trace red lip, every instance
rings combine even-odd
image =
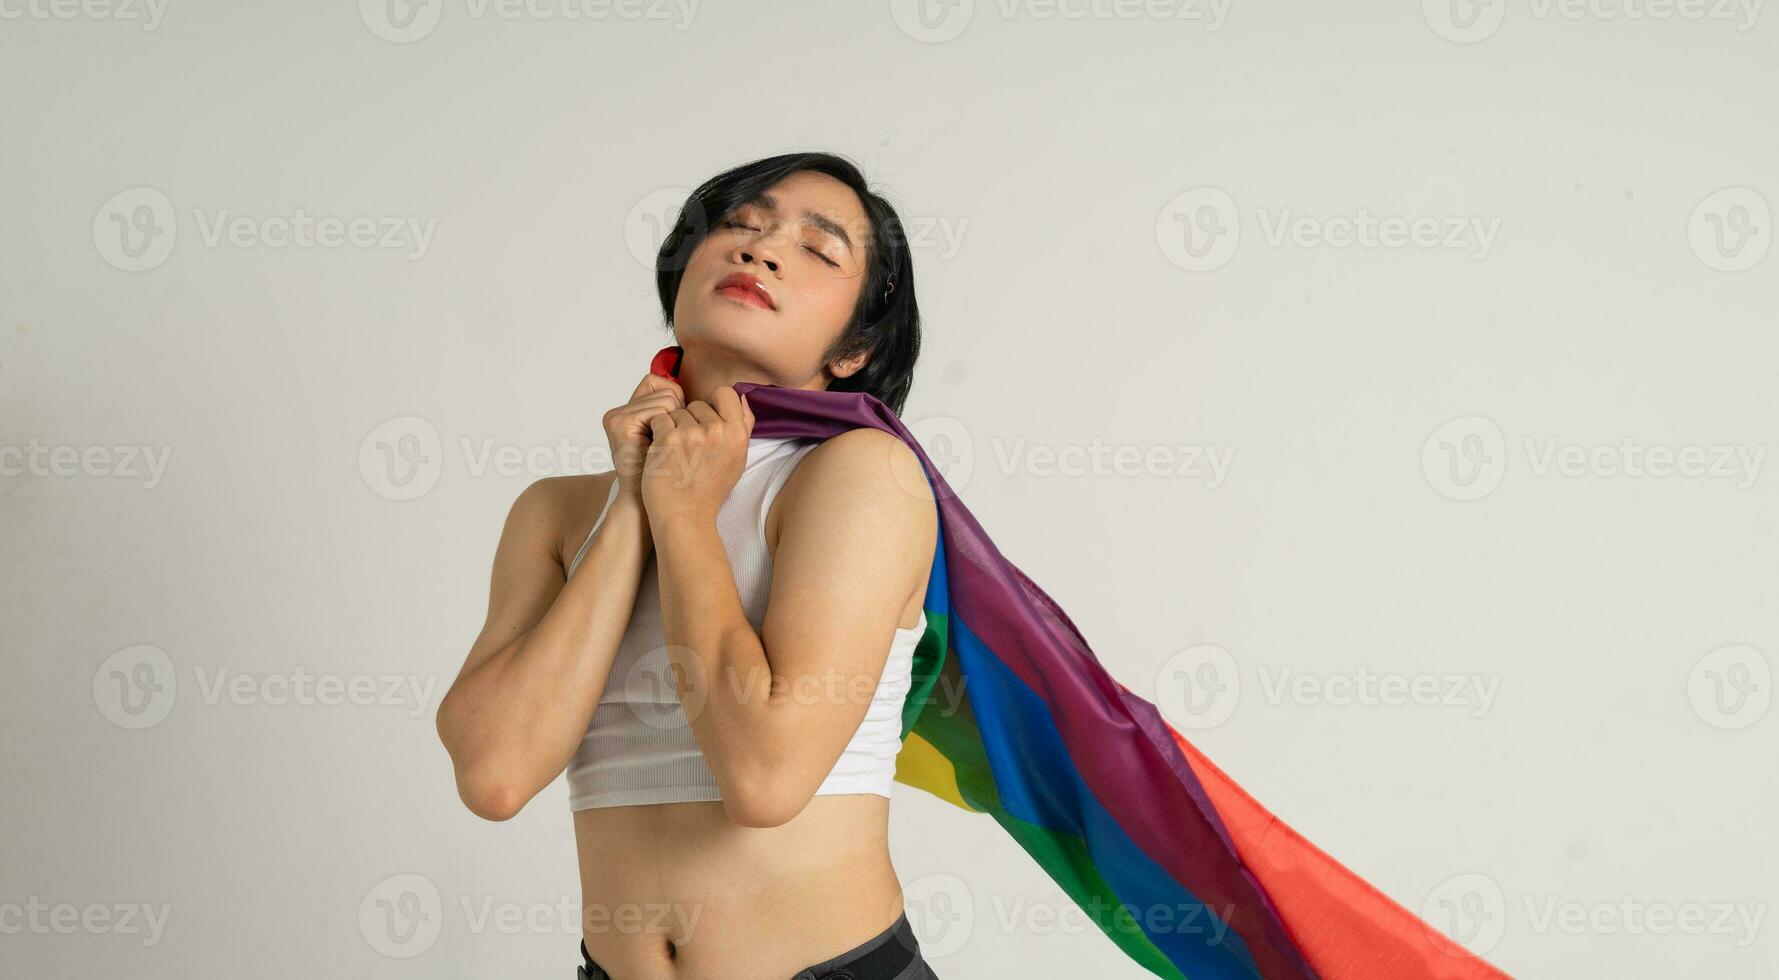
[[[717,284],[716,291],[732,296],[744,302],[775,310],[776,305],[766,287],[757,277],[740,272],[730,274]]]

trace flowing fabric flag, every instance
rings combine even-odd
[[[868,393],[809,391],[740,381],[734,385],[756,416],[753,436],[824,439],[863,425],[890,431],[918,454],[940,513],[938,542],[925,601],[928,628],[917,645],[895,778],[969,811],[989,814],[1130,958],[1156,976],[1192,980],[1257,977],[1392,980],[1495,978],[1504,974],[1427,925],[1276,819],[1168,724],[1156,707],[1111,677],[1062,608],[1000,553],[896,415]],[[656,374],[677,375],[678,348],[667,348],[651,364]]]

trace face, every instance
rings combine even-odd
[[[847,376],[863,365],[863,357],[824,366],[820,358],[847,326],[867,277],[870,236],[868,219],[856,195],[844,184],[822,173],[798,172],[771,186],[759,199],[741,205],[718,221],[691,255],[676,298],[674,316],[675,339],[693,357],[742,365],[775,385],[824,387],[823,366],[837,376]]]

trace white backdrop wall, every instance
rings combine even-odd
[[[1151,696],[1214,759],[1309,839],[1518,977],[1759,977],[1779,973],[1779,940],[1766,916],[1779,876],[1773,665],[1779,646],[1773,313],[1779,294],[1771,206],[1779,201],[1779,29],[1753,5],[1310,2],[690,3],[443,0],[297,4],[0,0],[0,780],[0,973],[9,976],[567,976],[578,940],[571,822],[560,782],[507,824],[481,822],[459,805],[431,717],[483,617],[490,559],[508,505],[532,479],[607,468],[599,423],[665,342],[646,258],[662,218],[690,186],[735,163],[795,148],[852,155],[897,204],[913,231],[926,343],[904,420],[942,449],[952,481],[1007,554],[1069,610],[1116,677]],[[891,841],[916,925],[945,977],[1140,975],[995,825],[898,784]]]

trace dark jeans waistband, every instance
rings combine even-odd
[[[788,980],[897,980],[905,975],[937,979],[928,968],[911,974],[908,968],[921,960],[918,941],[911,924],[904,913],[884,931],[836,957],[808,966],[791,976]],[[583,963],[577,975],[579,980],[616,980],[591,958],[583,940],[580,945]]]

